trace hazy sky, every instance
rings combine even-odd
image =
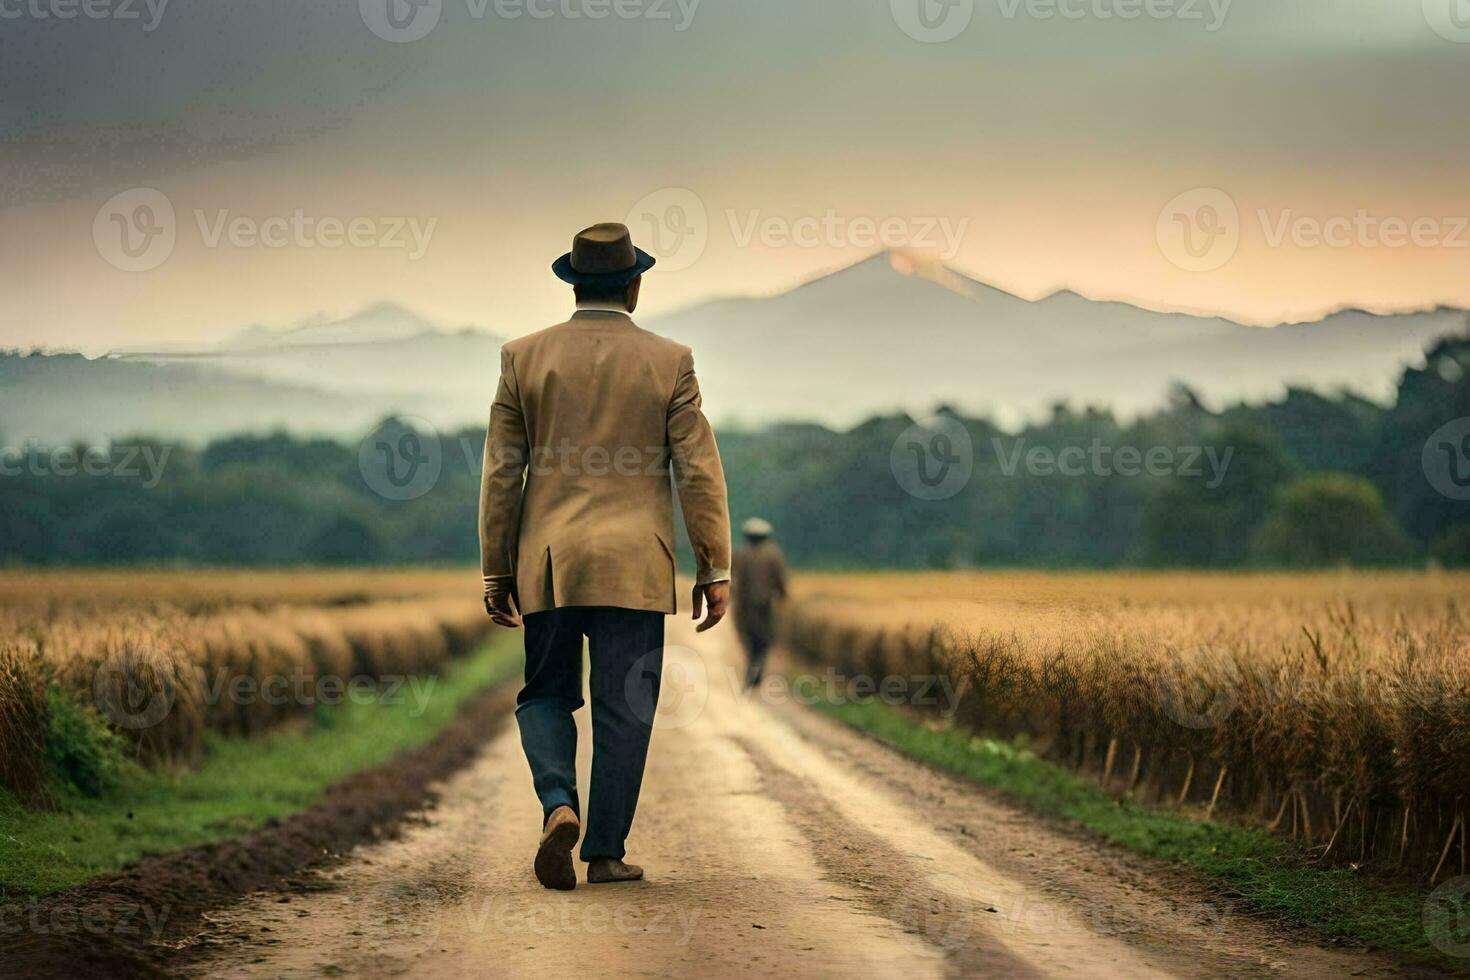
[[[439,321],[520,334],[564,317],[569,298],[548,267],[581,225],[623,219],[666,256],[643,290],[651,314],[720,294],[774,292],[891,243],[934,248],[964,272],[1032,297],[1066,286],[1090,296],[1212,312],[1259,324],[1304,319],[1345,304],[1395,310],[1470,301],[1470,0],[434,0],[0,0],[0,344],[95,348],[218,338],[254,322],[279,327],[389,299]]]

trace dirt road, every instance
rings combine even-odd
[[[542,890],[530,873],[540,816],[513,722],[486,746],[478,760],[444,785],[440,803],[400,839],[369,847],[289,893],[259,894],[210,917],[190,973],[209,977],[422,976],[901,976],[909,980],[941,976],[1292,977],[1393,976],[1393,967],[1359,952],[1328,950],[1239,914],[1189,877],[1055,829],[793,704],[742,697],[728,628],[697,638],[684,619],[672,621],[665,688],[629,859],[646,866],[647,881],[557,893]],[[583,778],[590,763],[590,734],[583,717]]]

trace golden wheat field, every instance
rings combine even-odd
[[[842,670],[878,674],[947,674],[961,694],[949,717],[936,719],[1000,737],[1025,737],[1040,754],[1099,778],[1108,789],[1254,821],[1295,838],[1325,860],[1432,868],[1464,866],[1470,797],[1470,577],[1463,574],[1056,574],[1008,573],[811,575],[799,580],[785,617],[786,642],[801,658]]]
[[[43,756],[48,728],[48,687],[100,712],[145,760],[186,759],[197,752],[205,730],[251,735],[312,709],[325,682],[339,687],[353,679],[424,673],[474,646],[490,625],[479,603],[476,576],[463,571],[159,572],[0,572],[0,785],[24,797],[34,797],[44,784]]]

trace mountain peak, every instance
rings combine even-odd
[[[932,282],[960,295],[973,298],[979,288],[995,289],[998,287],[988,286],[960,273],[945,263],[940,256],[933,252],[913,249],[893,249],[886,252],[891,268],[899,274]],[[1004,290],[998,290],[1012,295]]]
[[[989,293],[1013,299],[1021,299],[1008,290],[986,283],[960,272],[946,263],[940,254],[933,250],[914,248],[888,248],[871,254],[855,262],[817,276],[796,288],[801,289],[827,282],[849,288],[856,282],[870,283],[877,287],[895,276],[936,285],[967,299],[975,299]]]

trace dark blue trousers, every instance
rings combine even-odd
[[[524,616],[525,684],[517,699],[516,719],[545,819],[560,806],[569,806],[584,819],[581,859],[623,858],[638,799],[659,692],[663,657],[664,613],[608,607],[567,607]],[[589,640],[589,688],[592,702],[593,758],[588,810],[583,815],[576,785],[577,732],[573,713],[582,707],[583,636]]]

